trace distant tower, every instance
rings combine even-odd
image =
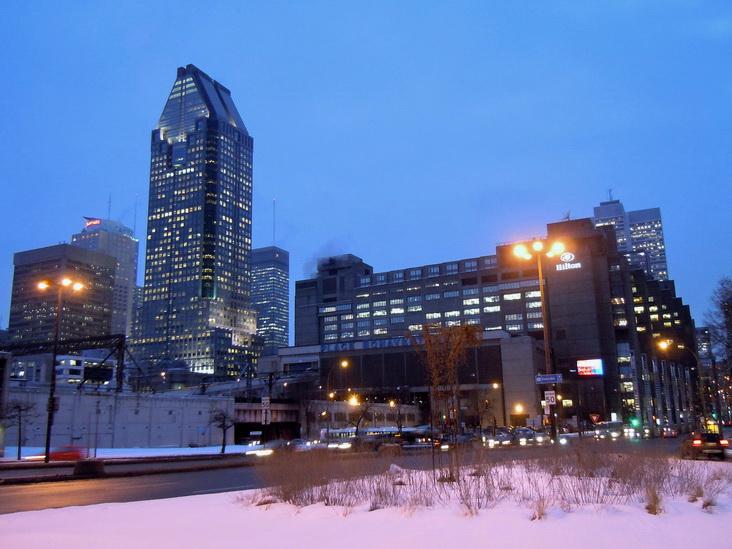
[[[649,276],[658,280],[668,280],[668,270],[665,241],[660,209],[654,208],[641,210],[627,211],[619,200],[609,200],[594,208],[594,222],[596,226],[612,225],[615,229],[616,238],[619,251],[623,252],[631,264],[644,270]]]
[[[72,236],[72,244],[79,247],[104,253],[113,257],[117,260],[117,269],[115,277],[112,308],[112,320],[111,333],[116,334],[123,334],[130,336],[132,332],[134,293],[136,285],[139,242],[135,237],[132,230],[118,222],[107,219],[93,218],[87,217],[83,230]]]
[[[177,77],[151,139],[151,159],[145,271],[140,336],[136,346],[136,355],[152,365],[161,361],[183,363],[192,372],[209,375],[211,379],[237,377],[255,362],[254,340],[256,329],[254,312],[250,309],[248,260],[251,246],[253,142],[234,104],[229,90],[193,65],[178,68]]]
[[[289,342],[289,255],[287,251],[274,246],[253,249],[251,257],[252,287],[252,304],[257,313],[257,334],[262,337],[264,346],[263,355],[275,355],[278,347],[287,347]]]

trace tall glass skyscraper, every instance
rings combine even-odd
[[[86,217],[83,229],[72,236],[72,245],[101,252],[114,257],[117,261],[113,295],[111,333],[131,336],[132,330],[134,295],[136,285],[139,242],[134,236],[133,230],[116,221],[106,219]]]
[[[252,277],[252,304],[257,313],[257,332],[263,341],[263,355],[275,355],[279,347],[287,347],[289,342],[289,253],[281,248],[274,246],[252,249],[251,265]]]
[[[256,359],[254,348],[256,330],[255,315],[250,307],[249,255],[251,246],[252,179],[253,142],[232,100],[230,91],[193,65],[178,68],[177,77],[151,139],[151,158],[146,257],[140,336],[136,353],[149,364],[184,363],[191,372],[206,374],[213,379],[235,378],[248,370]]]
[[[660,208],[653,208],[641,210],[627,211],[619,200],[609,200],[594,208],[594,221],[596,226],[610,225],[615,228],[616,238],[619,250],[623,252],[633,266],[643,269],[648,276],[658,280],[668,280],[668,268],[666,254],[666,249]]]

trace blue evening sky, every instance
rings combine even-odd
[[[150,137],[180,64],[194,63],[229,88],[255,142],[254,245],[269,245],[272,240],[272,199],[277,198],[277,243],[291,252],[293,280],[311,274],[316,256],[351,251],[380,271],[492,253],[496,243],[543,233],[546,221],[588,216],[609,189],[631,209],[660,206],[665,224],[670,272],[700,325],[714,282],[732,271],[731,189],[732,3],[689,1],[645,2],[188,2],[4,2],[1,7],[0,166],[2,229],[0,240],[0,326],[7,323],[14,252],[68,240],[87,216],[106,216],[108,195],[112,194],[112,217],[132,225],[138,196],[137,232],[144,243]]]

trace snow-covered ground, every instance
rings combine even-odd
[[[198,447],[194,448],[186,447],[138,448],[98,448],[96,455],[101,458],[144,457],[216,454],[220,453],[221,448],[219,444],[216,446]],[[43,455],[44,448],[40,447],[23,447],[21,451],[21,456],[25,458],[36,455]],[[254,448],[250,446],[238,445],[227,445],[226,449],[226,453],[243,453]],[[17,447],[5,446],[5,457],[0,459],[4,461],[11,461],[15,459],[17,455]],[[94,456],[94,450],[91,448],[90,455]],[[86,451],[85,447],[82,451]]]
[[[349,505],[304,504],[297,506],[276,501],[278,490],[255,490],[130,503],[105,504],[0,515],[0,537],[3,549],[53,547],[57,549],[111,548],[238,548],[243,547],[352,549],[394,547],[410,548],[481,547],[522,548],[552,545],[568,549],[633,547],[673,549],[697,546],[702,538],[713,546],[730,547],[728,527],[732,520],[732,498],[729,492],[732,468],[729,464],[697,463],[669,460],[670,467],[660,467],[661,461],[629,460],[621,456],[606,462],[615,468],[613,474],[605,464],[591,469],[560,469],[561,462],[487,464],[480,471],[472,466],[461,468],[460,483],[435,482],[430,471],[409,471],[392,465],[385,473],[329,482],[330,492],[301,482],[308,475],[307,468],[323,465],[316,460],[284,461],[280,470],[291,489],[304,490],[318,498],[354,502]],[[662,486],[658,514],[649,514],[647,490],[651,486]],[[546,501],[538,520],[536,501]],[[641,475],[624,465],[643,467]],[[465,501],[481,504],[470,510]],[[489,498],[480,500],[478,491]]]
[[[390,508],[369,512],[366,506],[350,509],[317,505],[300,508],[284,504],[256,508],[245,503],[246,493],[225,493],[132,503],[110,504],[19,513],[0,516],[0,538],[4,549],[53,548],[57,549],[114,548],[230,548],[253,547],[282,548],[344,548],[401,547],[405,548],[486,547],[517,548],[555,546],[563,549],[637,547],[687,548],[698,546],[700,535],[714,546],[723,547],[730,542],[728,527],[732,518],[732,502],[727,497],[710,512],[701,511],[701,503],[690,503],[681,497],[664,503],[664,514],[648,515],[641,504],[578,508],[568,512],[552,508],[545,519],[531,521],[529,509],[512,502],[505,502],[471,517],[458,506],[410,509]]]

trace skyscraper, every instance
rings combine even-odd
[[[72,236],[72,245],[101,252],[114,257],[117,261],[117,266],[114,284],[112,308],[111,333],[116,334],[124,334],[130,337],[132,328],[134,293],[136,285],[139,242],[135,237],[131,229],[118,222],[112,220],[96,218],[87,218],[84,227],[80,232]]]
[[[263,338],[263,355],[275,355],[278,347],[288,347],[289,337],[289,253],[281,248],[272,246],[252,250],[251,261],[252,287],[252,304],[257,313],[257,334]]]
[[[614,227],[619,251],[623,252],[633,266],[643,269],[647,275],[658,280],[668,280],[668,270],[664,235],[660,209],[654,208],[630,211],[626,211],[622,203],[618,200],[609,200],[594,208],[594,221],[596,226],[610,225]]]
[[[38,289],[38,283],[42,281],[55,282],[66,276],[84,284],[85,289],[78,294],[70,293],[63,300],[59,336],[60,340],[109,335],[112,315],[112,298],[116,261],[112,256],[66,244],[52,246],[16,253],[14,257],[14,272],[9,322],[9,336],[12,341],[21,341],[25,343],[51,341],[54,336],[57,303],[55,290],[43,292]]]
[[[175,82],[151,138],[151,158],[146,257],[140,339],[137,346],[137,354],[151,365],[164,361],[184,362],[190,371],[209,375],[215,379],[238,376],[255,360],[252,343],[256,333],[255,316],[250,308],[248,259],[251,247],[251,219],[253,142],[232,100],[230,91],[193,65],[178,68]]]

